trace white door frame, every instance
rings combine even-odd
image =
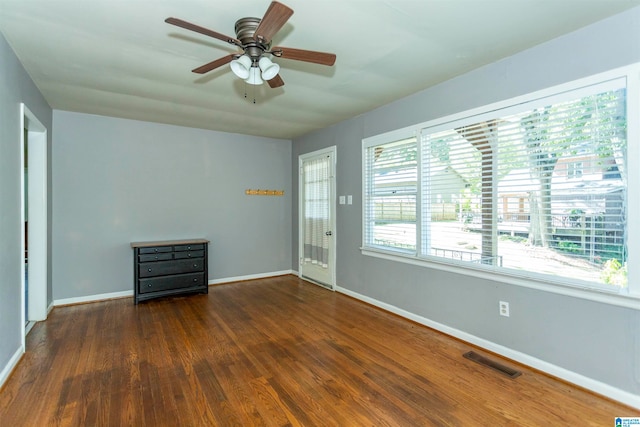
[[[21,206],[21,243],[20,247],[21,273],[21,303],[22,316],[21,329],[29,322],[45,320],[48,314],[47,299],[47,257],[48,253],[47,224],[48,217],[47,212],[47,129],[27,107],[23,102],[20,106],[20,136],[21,143],[20,170],[23,171],[25,159],[24,160],[25,143],[28,149],[28,176],[27,187],[28,218],[25,217],[25,184],[24,175],[22,171],[20,180]],[[27,218],[29,222],[28,239],[28,272],[29,276],[28,310],[28,320],[25,311],[25,265],[24,261],[25,245],[25,230],[24,225]],[[21,333],[23,337],[23,350],[25,347],[25,336],[28,330],[22,329]],[[27,132],[27,137],[25,142],[25,128]]]
[[[299,262],[299,266],[298,277],[303,278],[302,271],[302,267],[304,255],[304,189],[303,162],[311,158],[328,155],[332,158],[330,186],[330,228],[332,232],[331,240],[329,238],[329,273],[330,283],[326,283],[331,290],[335,290],[336,284],[336,205],[336,175],[337,153],[336,145],[323,149],[308,153],[303,154],[299,156],[298,191],[298,224],[299,228],[298,232],[299,242],[298,248]]]

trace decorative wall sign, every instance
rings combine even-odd
[[[252,189],[248,189],[244,191],[246,195],[250,195],[271,196],[283,196],[284,194],[284,190],[270,190]]]

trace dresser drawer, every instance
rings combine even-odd
[[[171,252],[166,252],[162,253],[158,252],[160,253],[147,254],[139,255],[138,260],[139,258],[139,262],[149,262],[158,261],[169,260],[173,259],[173,253]]]
[[[156,247],[143,247],[139,248],[139,253],[142,254],[148,254],[161,253],[172,252],[174,247],[170,246],[158,246]]]
[[[196,258],[203,258],[204,256],[204,250],[196,250],[192,251],[176,252],[174,254],[175,259]]]
[[[139,287],[138,292],[141,294],[153,292],[185,288],[194,287],[201,287],[206,286],[205,278],[203,273],[194,273],[192,274],[183,274],[167,277],[161,277],[149,279],[144,279],[139,281]]]
[[[204,244],[188,244],[184,245],[178,245],[174,246],[174,250],[177,251],[189,251],[204,250]]]
[[[193,260],[189,259],[182,259],[180,260],[164,261],[140,263],[138,273],[140,278],[151,277],[157,276],[204,271],[204,259],[197,259]]]

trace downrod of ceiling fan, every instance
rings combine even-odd
[[[249,46],[244,48],[244,53],[248,56],[255,62],[257,62],[266,52],[266,50],[259,46]]]

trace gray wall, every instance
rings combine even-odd
[[[0,372],[20,348],[25,326],[21,322],[21,265],[24,261],[24,256],[21,252],[21,231],[20,181],[23,170],[20,160],[21,148],[20,103],[24,103],[43,125],[49,129],[49,151],[51,146],[50,134],[53,112],[21,65],[2,35],[0,33],[0,255]],[[49,303],[51,300],[51,289],[49,289]]]
[[[293,140],[293,193],[297,195],[297,159],[298,155],[337,144],[337,194],[354,194],[354,205],[337,205],[337,285],[348,290],[533,357],[633,394],[640,394],[640,311],[432,269],[365,256],[360,253],[362,230],[361,142],[363,138],[488,104],[617,67],[640,61],[640,7],[456,78],[429,89],[337,125]],[[297,200],[293,201],[292,265],[297,266]],[[510,301],[511,318],[501,318],[497,312],[498,300]]]
[[[60,111],[54,113],[53,188],[53,278],[54,300],[85,297],[100,294],[132,290],[133,266],[130,242],[203,237],[210,240],[209,280],[291,270],[291,178],[290,173],[291,141],[241,135]],[[268,189],[285,190],[285,196],[246,196],[245,189]]]
[[[49,301],[131,290],[133,271],[129,241],[198,237],[211,238],[210,280],[297,268],[297,199],[297,155],[332,145],[338,145],[337,194],[354,194],[354,205],[338,205],[337,240],[337,285],[527,354],[632,393],[639,393],[640,311],[628,309],[362,256],[358,248],[361,244],[361,138],[518,95],[640,60],[640,8],[626,13],[467,74],[364,115],[293,141],[293,151],[290,142],[63,112],[53,113],[0,35],[0,262],[0,368],[4,368],[19,348],[22,334],[20,298],[20,156],[19,102],[24,102],[50,131],[49,252],[55,254],[49,261]],[[246,188],[285,189],[285,197],[244,196]],[[505,321],[495,315],[498,298],[511,302],[512,317]]]

